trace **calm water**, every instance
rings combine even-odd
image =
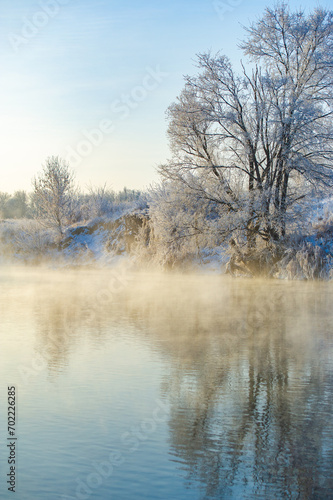
[[[16,271],[1,269],[0,276],[1,335],[0,340],[0,432],[0,499],[40,500],[94,499],[98,500],[195,499],[315,499],[333,498],[333,285],[328,283],[234,280],[219,276],[141,275],[124,275],[110,271],[58,272]],[[7,385],[16,385],[18,403],[17,442],[17,496],[7,491]]]

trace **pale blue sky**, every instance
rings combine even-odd
[[[115,189],[125,187],[142,189],[158,179],[154,168],[169,156],[166,132],[165,110],[178,95],[183,85],[183,74],[195,73],[194,61],[196,52],[221,50],[237,63],[241,55],[236,46],[243,37],[242,24],[247,25],[264,11],[267,1],[260,0],[181,0],[173,1],[95,0],[2,0],[0,18],[0,52],[1,74],[0,78],[1,134],[0,162],[1,166],[0,191],[12,192],[18,189],[31,190],[31,179],[40,169],[47,156],[59,155],[69,160],[80,186],[107,184]],[[312,8],[317,5],[314,1],[303,0],[303,8]],[[301,2],[292,0],[289,5],[297,9]],[[329,6],[328,1],[320,5]]]

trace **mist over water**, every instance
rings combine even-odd
[[[0,376],[3,383],[17,386],[19,397],[19,499],[95,498],[139,499],[302,498],[328,498],[333,488],[333,433],[332,404],[333,380],[332,287],[330,283],[242,280],[213,275],[134,273],[125,266],[113,270],[51,271],[0,269],[1,332],[0,341]],[[107,461],[111,452],[117,452],[123,459],[106,478],[95,466]],[[6,450],[0,450],[1,471],[6,470]],[[90,481],[92,473],[100,473],[101,483],[97,486]],[[5,401],[2,397],[0,404],[1,415],[5,415]],[[7,497],[2,472],[1,487]]]

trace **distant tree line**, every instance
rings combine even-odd
[[[89,186],[87,192],[81,192],[75,183],[75,176],[66,162],[60,158],[55,156],[47,158],[41,172],[32,179],[33,191],[29,193],[23,190],[17,191],[12,194],[0,191],[0,219],[37,219],[43,227],[56,228],[62,236],[66,226],[74,222],[85,221],[92,218],[110,215],[122,205],[130,204],[139,200],[143,195],[142,191],[125,188],[118,192],[108,188],[106,184],[100,187]]]
[[[76,222],[88,220],[92,218],[110,215],[118,209],[120,204],[127,204],[138,200],[143,194],[139,191],[133,190],[125,188],[121,191],[117,193],[110,189],[105,185],[101,187],[96,187],[90,186],[87,193],[81,193],[75,183],[75,177],[74,173],[63,159],[57,156],[52,156],[47,159],[42,170],[33,180],[33,186],[34,190],[32,195],[33,213],[34,217],[45,227],[56,229],[60,237],[64,236],[65,229],[71,224]]]
[[[24,191],[17,191],[11,195],[4,192],[0,192],[0,219],[10,219],[31,218],[32,216],[30,195],[29,195]]]

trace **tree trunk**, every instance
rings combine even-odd
[[[255,214],[253,204],[254,206],[254,164],[253,160],[250,160],[249,165],[249,173],[250,171],[249,180],[249,212],[248,217],[249,217],[247,225],[247,247],[249,254],[256,246],[256,237],[254,225],[254,218]]]

